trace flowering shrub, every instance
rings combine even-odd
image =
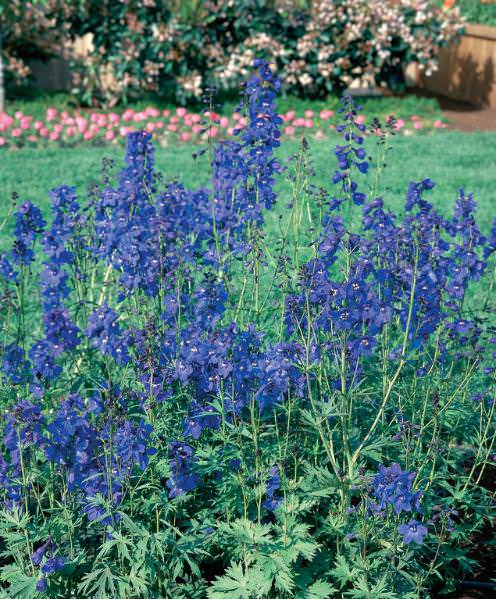
[[[441,579],[447,587],[476,564],[469,553],[474,534],[495,524],[494,493],[484,475],[494,469],[495,352],[494,295],[496,220],[485,238],[476,222],[474,197],[461,189],[451,216],[442,216],[425,197],[436,186],[430,178],[408,184],[403,215],[393,214],[381,197],[380,176],[395,124],[373,122],[371,136],[350,99],[343,99],[341,132],[344,140],[334,149],[337,161],[330,191],[313,188],[307,143],[285,168],[277,159],[282,123],[274,103],[281,84],[264,61],[259,61],[245,88],[246,126],[235,139],[208,145],[213,178],[206,189],[159,177],[154,168],[154,150],[149,132],[129,133],[125,166],[117,176],[106,162],[101,186],[82,201],[71,186],[53,188],[50,218],[28,200],[17,209],[11,246],[0,260],[2,291],[1,399],[5,410],[2,457],[0,461],[2,562],[0,581],[8,596],[224,598],[299,597],[415,598],[426,595]],[[291,198],[278,198],[277,182],[283,171],[292,183]]]
[[[92,50],[84,62],[74,62],[75,89],[80,99],[93,106],[95,102],[110,105],[148,91],[174,96],[181,102],[189,98],[200,98],[212,86],[227,90],[235,89],[247,75],[254,57],[262,55],[276,63],[286,92],[313,97],[324,97],[330,92],[340,92],[357,78],[399,88],[403,83],[403,65],[413,62],[430,71],[435,68],[438,49],[460,36],[463,24],[456,8],[445,12],[430,0],[315,0],[307,3],[270,0],[207,0],[184,2],[163,2],[135,0],[105,3],[94,0],[68,2],[50,1],[46,12],[60,31],[67,29],[70,36],[92,34]]]
[[[123,142],[129,133],[142,129],[154,134],[154,138],[161,144],[188,142],[198,143],[213,138],[222,138],[231,137],[246,127],[248,120],[239,111],[227,116],[207,110],[202,113],[191,112],[183,107],[161,110],[151,106],[139,111],[128,108],[120,114],[116,112],[83,111],[68,112],[49,107],[44,119],[38,119],[19,111],[11,113],[0,113],[0,147],[8,148],[35,147],[49,143],[58,143],[68,147],[85,142],[98,144]],[[301,133],[321,138],[330,131],[335,131],[339,116],[333,109],[325,109],[318,111],[307,109],[301,115],[292,110],[279,115],[284,124],[281,133],[291,139]],[[396,131],[408,135],[421,130],[441,129],[446,127],[445,123],[438,119],[433,121],[416,115],[411,115],[410,122],[397,118],[394,125]],[[366,123],[365,115],[358,115],[358,122]]]

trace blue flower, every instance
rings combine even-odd
[[[403,543],[408,544],[414,542],[419,545],[423,544],[424,539],[428,532],[427,528],[414,519],[411,519],[408,524],[403,524],[399,525],[397,529],[399,533],[403,536]]]

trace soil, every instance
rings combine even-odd
[[[470,104],[442,96],[439,96],[422,89],[417,88],[411,91],[417,95],[427,97],[436,97],[439,102],[443,116],[449,121],[448,125],[448,129],[466,132],[483,131],[496,131],[496,108],[480,107],[476,107]]]

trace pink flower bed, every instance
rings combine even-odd
[[[237,111],[228,117],[211,112],[201,114],[189,112],[186,108],[180,107],[173,110],[160,110],[152,106],[140,111],[136,111],[130,108],[119,114],[115,112],[76,112],[59,111],[55,108],[48,108],[44,119],[37,119],[20,111],[10,114],[0,112],[0,147],[17,148],[27,146],[36,146],[56,143],[66,146],[71,146],[86,142],[95,144],[110,143],[118,143],[124,139],[129,132],[144,129],[154,134],[155,140],[164,145],[175,143],[202,142],[210,138],[234,136],[236,130],[246,126],[247,119]],[[307,110],[302,114],[290,111],[280,115],[284,123],[282,130],[285,137],[296,137],[302,134],[308,136],[323,137],[334,129],[338,117],[332,109],[325,109],[318,112]],[[441,121],[427,122],[417,115],[412,115],[408,121],[399,118],[396,123],[397,132],[409,134],[423,129],[442,128],[447,126]],[[359,122],[366,122],[366,117],[360,115]]]

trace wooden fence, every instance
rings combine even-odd
[[[496,27],[468,24],[459,44],[454,44],[442,49],[439,58],[439,69],[429,77],[420,76],[420,85],[433,92],[480,107],[487,107],[496,108]]]

